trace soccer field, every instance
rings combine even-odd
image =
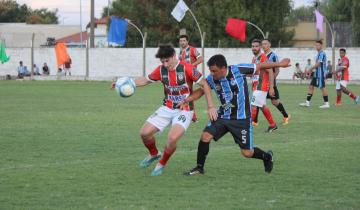
[[[197,145],[202,130],[206,123],[205,102],[203,98],[196,104],[200,122],[193,124],[178,144],[177,150],[168,163],[163,175],[158,177],[151,177],[150,173],[155,164],[147,169],[140,169],[137,164],[148,154],[139,137],[139,130],[146,119],[161,103],[163,92],[159,84],[153,84],[143,88],[138,88],[134,96],[126,99],[118,97],[107,82],[39,81],[0,81],[0,209],[150,209],[336,209],[360,209],[360,105],[354,105],[348,96],[343,96],[343,106],[322,110],[317,107],[322,104],[321,92],[316,89],[310,109],[299,107],[298,103],[303,102],[306,95],[307,85],[279,85],[280,95],[285,107],[292,117],[288,126],[281,126],[281,114],[271,106],[272,113],[279,126],[278,130],[270,134],[263,133],[268,124],[261,112],[259,116],[260,126],[254,129],[254,144],[266,150],[271,149],[274,153],[274,171],[270,174],[265,174],[262,161],[242,157],[231,136],[227,135],[218,142],[212,142],[206,165],[206,172],[204,176],[185,177],[183,172],[195,166]],[[158,147],[162,149],[166,141],[167,131],[157,136]],[[332,105],[335,100],[335,86],[328,86],[329,99]],[[360,86],[349,86],[350,89],[359,94]]]

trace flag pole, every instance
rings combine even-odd
[[[145,36],[141,31],[131,20],[127,19],[125,19],[128,23],[134,27],[140,34],[142,38],[143,44],[143,70],[142,68],[143,72],[143,76],[145,76],[146,72],[146,42],[147,34],[145,31]]]
[[[266,36],[264,34],[264,33],[258,26],[254,24],[249,21],[247,21],[248,24],[253,26],[254,27],[259,30],[265,40]]]
[[[331,25],[326,17],[327,16],[323,16],[325,20],[326,23],[328,24],[331,35],[331,39],[332,55],[332,69],[331,69],[333,73],[335,70],[335,34],[332,27],[331,26]]]
[[[205,39],[204,41],[205,33],[204,31],[204,35],[197,20],[195,16],[189,7],[189,9],[188,9],[191,15],[195,21],[197,25],[200,35],[201,41],[202,57],[203,57],[202,68],[202,74],[205,75],[205,62],[204,64],[205,56],[204,45]]]

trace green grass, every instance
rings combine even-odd
[[[110,84],[105,82],[33,81],[0,81],[0,209],[154,209],[360,209],[360,105],[353,105],[348,96],[343,96],[343,106],[321,111],[318,107],[322,102],[320,90],[316,90],[311,108],[302,108],[297,105],[305,99],[307,87],[302,85],[280,85],[280,94],[285,107],[292,116],[289,126],[282,126],[273,134],[264,134],[267,124],[264,118],[260,113],[260,126],[254,129],[254,144],[266,150],[273,149],[275,156],[274,171],[270,174],[265,174],[261,161],[241,157],[239,149],[229,134],[218,142],[211,144],[204,176],[186,177],[181,174],[195,165],[197,144],[200,134],[207,120],[204,111],[205,103],[203,98],[197,105],[200,122],[192,125],[184,137],[179,143],[176,153],[170,160],[164,174],[159,177],[149,177],[153,166],[145,170],[138,168],[139,161],[146,155],[146,151],[139,138],[139,130],[146,119],[161,104],[162,92],[160,85],[151,85],[145,88],[138,88],[135,95],[127,99],[116,96],[115,92],[109,90]],[[157,136],[158,147],[162,149],[166,140],[167,131]],[[335,99],[334,86],[328,86],[329,96],[332,105]],[[278,111],[271,107],[275,120],[281,125],[281,117]],[[360,86],[350,86],[356,93],[360,93]]]

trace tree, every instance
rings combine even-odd
[[[0,22],[26,22],[32,24],[56,24],[58,23],[57,10],[53,11],[49,11],[46,9],[39,9],[33,10],[25,4],[21,5],[20,5],[13,0],[0,0]]]
[[[214,0],[185,0],[186,3],[196,16],[203,31],[206,32],[205,47],[217,47],[220,41],[221,46],[234,47],[248,46],[248,44],[243,44],[227,35],[225,31],[226,20],[230,17],[235,17],[251,21],[256,24],[265,31],[269,31],[270,35],[269,37],[272,41],[277,42],[281,40],[286,43],[291,38],[293,34],[285,31],[285,18],[290,12],[291,7],[290,0],[224,0],[220,1]],[[199,32],[193,19],[188,12],[183,20],[179,23],[170,15],[178,0],[114,0],[110,9],[110,14],[132,20],[139,28],[148,33],[148,46],[156,47],[160,43],[166,43],[170,42],[177,45],[177,37],[181,28],[187,29],[187,33],[190,37],[190,42],[197,46],[201,45]],[[141,46],[141,39],[135,30],[129,27],[127,39],[127,47]],[[255,37],[262,38],[259,32],[252,27],[248,27],[248,41]],[[107,16],[107,8],[105,8],[102,16]],[[268,15],[266,11],[278,11]]]

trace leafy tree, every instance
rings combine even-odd
[[[269,32],[269,38],[274,42],[281,40],[286,43],[292,37],[293,33],[284,31],[285,25],[285,18],[289,15],[291,8],[291,0],[224,0],[220,1],[212,0],[185,0],[186,3],[198,19],[201,29],[206,32],[205,43],[206,47],[217,47],[220,42],[220,47],[235,47],[248,46],[248,43],[244,44],[226,34],[225,29],[226,22],[229,17],[235,17],[247,20],[254,23],[264,30]],[[177,45],[177,37],[181,28],[185,28],[190,38],[190,42],[197,46],[201,46],[200,36],[196,24],[191,16],[188,12],[183,20],[179,23],[170,15],[178,0],[117,0],[112,2],[110,10],[110,14],[125,18],[129,18],[144,31],[148,32],[147,46],[155,47],[160,43],[166,43],[170,42]],[[141,46],[141,38],[134,29],[130,26],[128,31],[127,44],[128,47]],[[255,28],[248,26],[248,41],[256,37],[263,38]],[[103,16],[107,16],[107,8],[104,8]]]
[[[21,5],[20,5],[14,0],[0,0],[0,22],[26,22],[32,24],[58,24],[57,10],[53,11],[49,11],[46,9],[39,9],[33,10],[25,4]]]

